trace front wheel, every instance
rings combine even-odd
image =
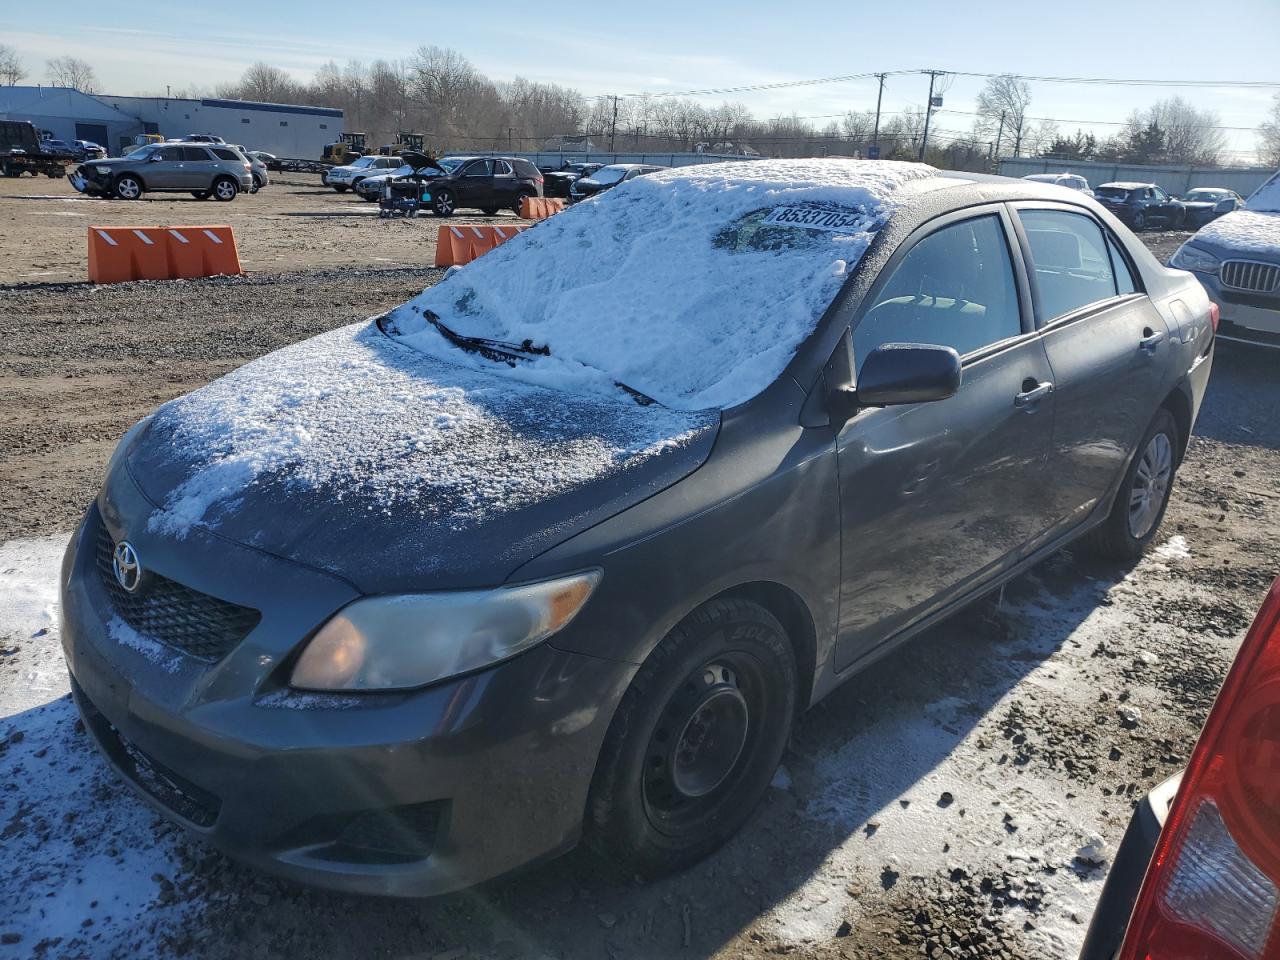
[[[1180,434],[1176,421],[1168,409],[1162,407],[1149,427],[1123,480],[1111,512],[1106,520],[1089,535],[1088,545],[1099,555],[1120,560],[1132,560],[1138,558],[1155,538],[1167,507],[1179,460]]]
[[[443,217],[452,217],[456,211],[456,203],[451,190],[443,189],[435,193],[432,200],[432,207],[436,216]]]
[[[213,185],[212,190],[212,194],[216,200],[224,202],[230,201],[235,199],[239,192],[239,185],[234,181],[229,178],[219,178]]]
[[[792,649],[781,623],[763,607],[744,599],[712,600],[689,615],[668,634],[641,666],[615,713],[600,756],[588,800],[587,842],[606,859],[644,877],[683,869],[714,851],[741,828],[764,796],[787,744],[795,708],[796,668]]]
[[[1136,232],[1142,231],[1146,226],[1146,217],[1144,212],[1140,211],[1134,213],[1133,218],[1133,230]]]
[[[119,200],[137,200],[143,192],[141,182],[136,178],[128,174],[118,177],[114,184],[113,193]]]

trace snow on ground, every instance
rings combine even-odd
[[[551,355],[520,364],[509,374],[574,390],[612,389],[612,381],[622,382],[675,409],[725,408],[750,399],[778,377],[899,202],[898,195],[906,185],[932,177],[937,171],[923,164],[831,159],[753,161],[702,165],[664,171],[626,182],[528,230],[392,312],[391,319],[409,344],[450,360],[459,353],[424,319],[429,312],[457,333],[549,348]]]
[[[966,678],[929,700],[907,699],[780,768],[772,786],[792,796],[808,827],[838,838],[821,864],[790,896],[767,909],[758,924],[779,941],[800,946],[824,941],[845,917],[857,925],[860,913],[913,882],[927,891],[938,876],[964,874],[1006,896],[999,917],[1031,955],[1070,957],[1077,953],[1104,875],[1107,852],[1098,835],[1114,836],[1127,808],[1053,770],[1000,751],[1035,728],[1056,730],[1064,711],[1099,700],[1099,649],[1146,626],[1143,615],[1125,602],[1148,592],[1134,581],[1164,576],[1189,553],[1184,538],[1174,536],[1119,583],[1105,584],[1082,578],[1069,559],[1048,562],[1072,567],[1063,575],[1068,587],[1045,585],[1040,567],[998,613],[1007,628],[995,651]],[[56,618],[56,582],[63,537],[5,543],[0,549],[0,639],[22,670],[7,662],[0,702],[0,827],[6,853],[0,872],[0,933],[17,934],[25,951],[44,943],[56,955],[161,957],[199,925],[202,903],[192,865],[206,853],[150,811],[110,773],[83,733],[67,691]],[[1197,589],[1168,577],[1161,585],[1161,597],[1176,599]],[[952,894],[938,889],[926,909],[944,908]],[[1152,661],[1133,656],[1134,670],[1151,669]],[[1063,621],[1074,624],[1064,643]]]

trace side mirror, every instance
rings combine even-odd
[[[936,401],[953,396],[961,386],[962,370],[957,350],[947,346],[920,344],[891,343],[882,345],[867,355],[858,377],[856,395],[859,406],[884,406]]]
[[[148,162],[152,163],[161,161],[163,158],[158,154],[153,154],[148,157]]]

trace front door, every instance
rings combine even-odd
[[[175,145],[169,145],[158,148],[152,155],[143,172],[148,189],[161,190],[183,189],[187,186],[184,178],[183,147]]]
[[[1078,209],[1026,204],[1017,206],[1033,280],[1037,314],[1056,387],[1057,409],[1053,433],[1053,506],[1061,532],[1082,522],[1119,479],[1154,412],[1167,365],[1162,362],[1171,346],[1166,322],[1134,280],[1138,276],[1118,240],[1093,217]]]
[[[489,205],[493,187],[493,160],[483,159],[470,162],[456,181],[457,206]]]
[[[892,341],[952,345],[963,359],[963,380],[957,395],[942,401],[861,411],[846,424],[836,442],[841,488],[842,578],[837,666],[842,669],[881,643],[1013,564],[1050,521],[1045,510],[1049,449],[1055,404],[1051,372],[1039,334],[1035,332],[1020,254],[1009,241],[1011,220],[1000,206],[974,217],[970,211],[934,222],[889,261],[852,333],[858,362],[873,348]]]

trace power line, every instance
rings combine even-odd
[[[1045,122],[1087,125],[1123,126],[1128,126],[1130,121],[1106,121],[1026,116],[1023,119]],[[1257,127],[1240,127],[1216,125],[1208,127],[1197,124],[1197,128],[1204,129],[1213,129],[1242,132],[1256,132]],[[978,112],[957,110],[949,108],[939,108],[938,112],[968,116],[986,116]]]

